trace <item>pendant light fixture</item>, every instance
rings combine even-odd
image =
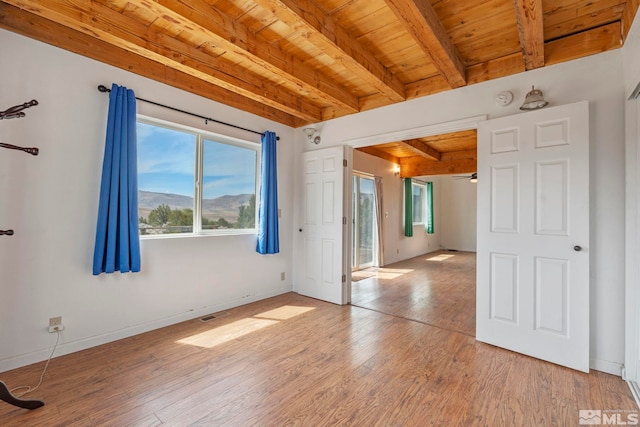
[[[520,110],[528,111],[529,110],[536,110],[544,107],[549,103],[544,99],[542,90],[536,89],[532,85],[532,90],[528,92],[525,98],[524,102],[520,108]]]

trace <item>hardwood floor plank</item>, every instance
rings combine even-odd
[[[315,422],[314,420],[318,413],[324,413],[323,407],[333,408],[340,399],[341,388],[346,386],[342,381],[346,373],[358,376],[362,371],[365,376],[375,371],[375,363],[383,363],[379,359],[385,355],[379,352],[383,341],[387,345],[392,345],[399,336],[400,321],[388,317],[384,320],[387,325],[380,325],[361,337],[350,336],[350,340],[352,344],[351,351],[343,354],[324,353],[322,365],[313,370],[316,375],[310,376],[308,371],[301,374],[302,383],[293,383],[305,398],[298,398],[297,404],[277,413],[272,412],[273,418],[269,419],[276,425],[293,416],[298,420],[306,424]],[[244,424],[252,421],[246,418],[246,413],[240,418],[233,419],[234,423]],[[316,385],[320,383],[329,385],[318,390]],[[329,344],[332,348],[334,344]],[[375,337],[372,341],[371,336]],[[315,384],[312,388],[308,387]]]
[[[594,375],[597,376],[603,398],[603,404],[602,409],[617,410],[615,409],[624,410],[629,410],[636,409],[634,405],[629,403],[633,398],[629,388],[625,388],[624,393],[619,393],[619,382],[620,378],[610,374],[594,371]]]
[[[352,283],[352,304],[358,306],[418,321],[434,326],[475,336],[475,273],[475,252],[438,251],[379,268],[368,269],[377,275]]]

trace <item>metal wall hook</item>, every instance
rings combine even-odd
[[[24,117],[25,113],[22,110],[38,105],[38,101],[34,99],[28,102],[11,107],[4,111],[0,112],[0,120],[4,119],[8,119]]]
[[[33,155],[38,155],[39,151],[39,149],[35,147],[24,147],[16,146],[11,144],[1,143],[0,141],[0,147],[4,148],[17,150],[26,152],[27,153]]]

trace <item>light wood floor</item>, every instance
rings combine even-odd
[[[372,276],[352,283],[352,304],[361,307],[371,309],[469,335],[475,337],[476,290],[475,286],[476,276],[476,255],[471,252],[438,251],[379,268],[366,269],[363,273],[373,272]]]
[[[150,426],[154,425],[193,426],[423,426],[427,425],[504,426],[531,425],[554,426],[578,425],[578,409],[637,410],[626,384],[619,377],[597,372],[584,374],[480,343],[470,335],[354,306],[338,306],[290,293],[230,310],[227,314],[205,323],[197,319],[58,358],[53,359],[43,385],[32,396],[46,401],[45,407],[29,412],[0,402],[0,426]],[[44,362],[0,374],[9,387],[36,383]]]

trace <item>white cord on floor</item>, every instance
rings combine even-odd
[[[43,381],[44,376],[55,351],[59,342],[60,335],[60,331],[56,331],[57,335],[55,344],[47,361],[40,377],[39,383],[35,387],[27,386],[19,386],[12,389],[10,391],[13,395],[15,390],[25,389],[26,388],[27,390],[21,394],[17,394],[16,397],[20,397],[26,395],[26,394],[34,391],[39,388]]]

